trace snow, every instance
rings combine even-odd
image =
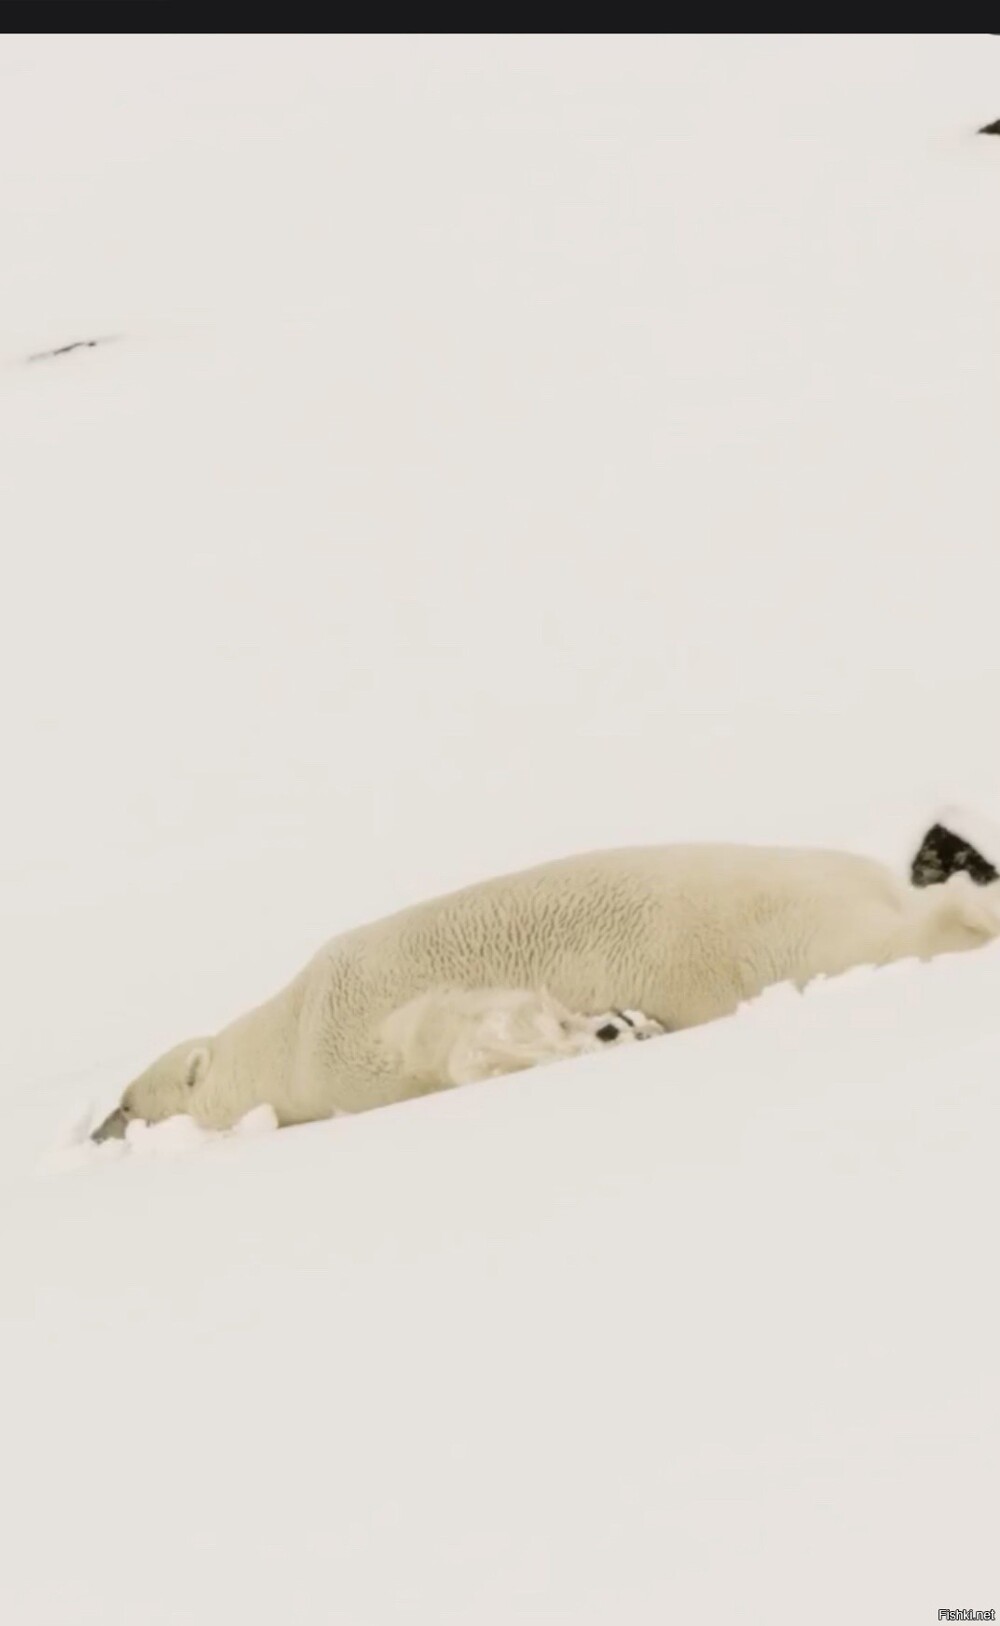
[[[352,1119],[271,1134],[266,1116],[212,1137],[181,1121],[94,1148],[82,1138],[128,1077],[184,1033],[207,1032],[276,987],[332,932],[473,878],[589,846],[701,837],[855,846],[900,863],[943,801],[995,818],[1000,802],[995,566],[996,145],[973,134],[996,115],[998,44],[989,36],[244,37],[17,36],[0,61],[0,213],[0,503],[10,566],[0,619],[5,788],[0,856],[0,1238],[2,1617],[20,1626],[509,1625],[514,1622],[914,1622],[947,1607],[1000,1608],[995,1538],[998,950],[772,993],[728,1022]],[[95,336],[116,342],[42,356]]]
[[[89,1137],[99,1122],[99,1115],[90,1108],[74,1114],[41,1161],[40,1168],[52,1171],[79,1168],[89,1163],[112,1160],[127,1153],[162,1155],[183,1152],[232,1136],[249,1137],[274,1132],[278,1126],[276,1113],[268,1103],[248,1111],[230,1129],[220,1131],[207,1129],[182,1113],[154,1125],[137,1118],[129,1123],[124,1138],[95,1142]]]

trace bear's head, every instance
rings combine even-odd
[[[150,1066],[125,1089],[118,1107],[94,1130],[91,1138],[97,1142],[124,1136],[130,1120],[140,1119],[151,1124],[182,1113],[198,1117],[199,1087],[205,1083],[211,1066],[212,1047],[209,1039],[195,1039],[174,1047]]]

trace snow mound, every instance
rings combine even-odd
[[[547,1622],[594,1626],[687,1616],[797,1626],[816,1572],[828,1578],[807,1614],[813,1626],[846,1619],[863,1575],[871,1619],[918,1620],[926,1598],[989,1598],[995,1577],[995,1314],[989,1296],[999,1212],[994,1166],[1000,1096],[1000,958],[991,951],[774,991],[728,1021],[373,1112],[275,1136],[266,1112],[253,1113],[231,1137],[204,1134],[181,1117],[100,1147],[85,1144],[89,1113],[66,1126],[69,1161],[117,1160],[117,1178],[8,1185],[2,1334],[7,1376],[3,1435],[15,1484],[0,1593],[3,1619],[94,1626],[140,1611],[144,1626],[266,1625],[292,1611],[303,1626]],[[239,1156],[152,1156],[226,1145]],[[47,1562],[54,1520],[61,1563]]]
[[[66,1123],[53,1146],[43,1157],[41,1167],[44,1172],[66,1171],[101,1163],[115,1162],[126,1156],[171,1156],[235,1137],[250,1138],[273,1132],[278,1126],[276,1114],[270,1104],[263,1104],[246,1113],[232,1129],[219,1131],[204,1128],[188,1115],[178,1114],[155,1125],[136,1119],[129,1124],[124,1139],[111,1139],[96,1143],[89,1137],[100,1116],[91,1108],[84,1113],[76,1112]]]

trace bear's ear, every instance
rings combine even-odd
[[[211,1058],[209,1049],[205,1046],[198,1046],[191,1051],[186,1058],[185,1063],[184,1080],[187,1087],[192,1088],[207,1072]]]

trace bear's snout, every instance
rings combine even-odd
[[[118,1107],[92,1132],[91,1139],[99,1143],[112,1138],[124,1138],[128,1119],[127,1113],[123,1107]]]

